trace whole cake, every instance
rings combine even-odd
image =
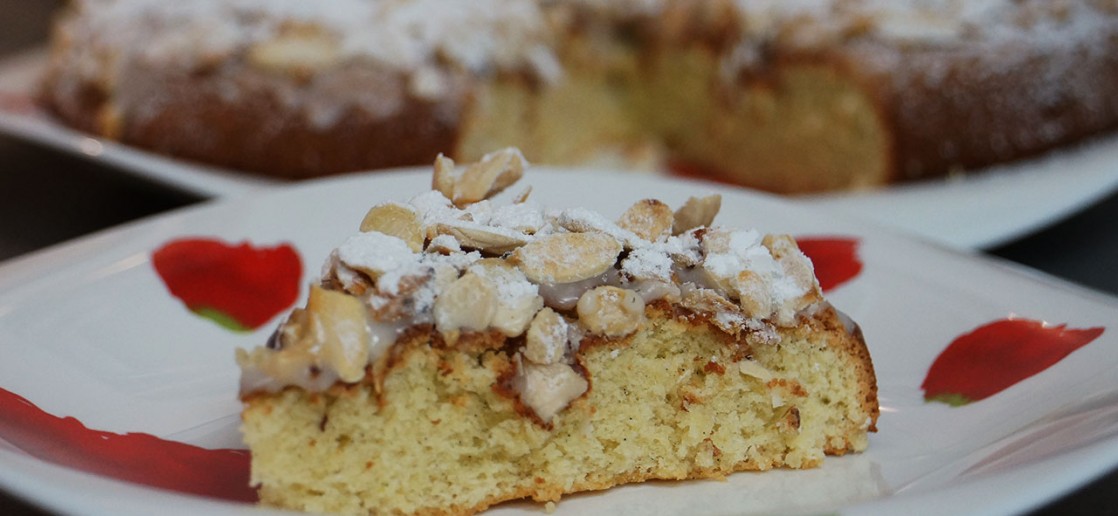
[[[520,178],[525,162],[520,152],[507,148],[463,169],[442,156],[435,164],[434,189],[402,203],[390,202],[371,207],[358,232],[332,252],[304,307],[293,310],[265,346],[237,352],[242,371],[243,435],[252,452],[252,477],[264,504],[307,511],[364,514],[465,514],[518,498],[557,502],[562,495],[655,479],[721,478],[735,471],[817,467],[826,456],[864,450],[879,413],[875,375],[860,329],[824,300],[810,262],[790,237],[713,226],[720,197],[692,198],[675,211],[659,200],[638,200],[615,221],[585,209],[545,210],[529,198],[530,188],[502,205],[488,199]]]
[[[606,162],[701,171],[733,182],[783,193],[871,187],[1018,159],[1117,127],[1118,113],[1118,3],[1113,0],[692,0],[470,0],[191,0],[76,0],[60,19],[40,99],[63,121],[86,131],[167,154],[279,177],[302,178],[354,170],[429,163],[440,150],[455,159],[474,161],[489,149],[515,144],[534,162],[561,164]]]

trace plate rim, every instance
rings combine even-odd
[[[190,206],[95,233],[39,251],[12,261],[0,263],[0,291],[6,292],[34,283],[34,279],[25,279],[43,267],[67,268],[73,266],[72,260],[88,255],[93,250],[128,240],[130,235],[176,219],[188,219],[198,213],[227,209],[251,200],[247,199],[221,199]],[[900,233],[895,233],[887,236],[918,246],[935,248],[937,252],[998,268],[1016,276],[1022,281],[1030,281],[1065,290],[1074,295],[1087,296],[1090,302],[1103,303],[1112,308],[1118,308],[1118,298],[1094,291],[1003,260],[929,244]],[[997,500],[985,500],[994,511],[1007,507],[1012,510],[1024,510],[1064,494],[1118,464],[1118,437],[1112,437],[1082,448],[1092,450],[1088,457],[1106,457],[1094,461],[1089,467],[1078,469],[1076,474],[1063,478],[1057,489],[1017,500],[1013,506],[997,505]],[[373,183],[388,180],[390,176],[409,177],[419,175],[421,171],[409,167],[386,174],[382,172],[326,178],[259,192],[250,198],[258,202],[287,195],[297,195],[300,190],[337,188],[348,183]],[[893,495],[837,508],[840,512],[865,513],[887,513],[890,508],[918,509],[919,504],[946,491],[958,488],[962,500],[966,486],[949,486],[897,496]],[[734,189],[747,197],[761,197],[801,212],[827,214],[829,210],[808,206],[798,206],[778,197],[742,189]],[[1026,467],[1040,468],[1069,454],[1069,452],[1027,463]],[[648,181],[667,184],[691,182],[673,178],[647,177]],[[571,173],[551,170],[560,167],[535,167],[539,170],[560,174]],[[849,220],[854,226],[867,226],[863,221]],[[0,480],[7,473],[0,462]],[[623,172],[616,172],[615,176],[631,178]],[[0,448],[0,455],[11,452]],[[877,228],[868,227],[873,232],[881,231]],[[703,182],[692,182],[702,187]],[[68,468],[46,464],[53,467]]]

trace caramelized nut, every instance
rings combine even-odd
[[[720,210],[721,202],[721,195],[715,194],[699,198],[691,196],[680,209],[675,212],[672,230],[672,235],[678,235],[695,228],[702,227],[709,227]]]
[[[375,231],[399,238],[405,242],[412,251],[417,252],[422,250],[424,239],[424,232],[421,219],[416,211],[411,207],[396,203],[385,203],[371,208],[367,213],[360,226],[360,231],[365,232]]]
[[[788,235],[766,235],[762,241],[762,245],[770,250],[773,257],[781,266],[784,273],[793,279],[797,285],[810,297],[817,300],[821,298],[818,284],[811,261],[802,252],[793,238]]]
[[[492,197],[517,181],[523,176],[526,160],[517,148],[506,148],[486,155],[460,172],[456,169],[452,160],[440,154],[436,159],[432,186],[452,201],[456,206],[461,207]]]
[[[497,308],[497,293],[491,282],[475,274],[467,273],[449,285],[435,301],[434,308],[434,315],[436,327],[447,343],[453,345],[458,339],[462,330],[471,331],[482,331],[489,327]]]
[[[744,314],[749,317],[761,319],[769,318],[773,312],[773,300],[765,280],[758,274],[748,270],[744,270],[739,273],[733,286],[733,290],[737,295],[739,304]]]
[[[434,163],[432,181],[432,189],[442,193],[446,199],[452,199],[454,195],[454,187],[456,180],[457,174],[454,161],[441,153],[437,155]]]
[[[747,321],[738,305],[732,302],[714,290],[687,285],[682,290],[680,305],[692,311],[708,315],[711,323],[729,334],[736,334],[746,328]]]
[[[524,188],[521,192],[514,197],[513,202],[515,204],[523,204],[527,202],[532,192],[532,187],[529,185]]]
[[[534,316],[543,306],[544,302],[538,291],[538,287],[530,282],[521,271],[504,260],[496,258],[486,258],[474,263],[468,270],[472,273],[485,278],[492,284],[502,286],[497,291],[497,306],[490,326],[507,336],[512,337],[524,334]]]
[[[436,235],[449,235],[455,238],[462,247],[476,249],[483,252],[497,255],[505,253],[526,244],[528,240],[526,236],[511,230],[482,225],[466,221],[458,221],[435,224],[435,231]]]
[[[368,325],[364,304],[358,298],[339,292],[327,290],[317,286],[311,286],[306,308],[307,320],[310,326],[310,334],[319,345],[320,363],[330,369],[334,370],[342,381],[355,382],[363,378],[368,360],[369,350],[368,346],[369,338]]]
[[[563,361],[566,349],[568,338],[569,323],[559,314],[550,308],[545,307],[536,314],[527,331],[525,347],[523,353],[525,358],[536,364],[551,364]]]
[[[600,233],[557,233],[540,237],[517,249],[511,257],[530,280],[538,284],[570,283],[587,279],[600,275],[613,266],[622,250],[621,244],[611,236]]]
[[[617,223],[619,227],[632,232],[644,239],[653,242],[669,236],[672,230],[674,217],[670,208],[663,202],[653,199],[646,199],[637,202],[624,212]]]
[[[611,286],[600,286],[584,293],[579,299],[576,308],[581,324],[592,333],[612,338],[629,335],[638,329],[644,317],[644,302],[640,295],[633,291]]]

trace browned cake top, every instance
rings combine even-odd
[[[530,74],[545,81],[560,79],[564,72],[556,51],[564,31],[590,17],[601,20],[648,20],[667,33],[691,20],[708,25],[720,19],[718,30],[729,30],[722,64],[727,74],[761,64],[771,51],[818,51],[851,44],[872,43],[873,53],[862,58],[888,69],[910,48],[971,48],[1012,44],[1020,50],[1080,45],[1092,35],[1114,31],[1118,21],[1118,4],[1112,0],[980,0],[712,0],[682,3],[665,0],[627,0],[607,2],[584,0],[333,0],[313,2],[294,0],[199,0],[171,3],[159,0],[79,0],[61,27],[61,40],[81,43],[59,46],[55,65],[71,70],[73,79],[106,84],[119,104],[129,104],[127,81],[120,80],[133,70],[152,67],[211,73],[248,70],[317,80],[293,82],[286,101],[303,109],[308,122],[328,127],[350,105],[374,115],[389,116],[405,108],[408,99],[443,100],[457,98],[467,89],[468,76],[506,71]],[[344,76],[358,70],[377,70],[387,76],[377,94],[345,87]]]

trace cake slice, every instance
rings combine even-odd
[[[864,450],[878,415],[875,374],[859,328],[824,300],[810,263],[790,237],[713,226],[720,197],[692,198],[676,211],[657,200],[637,200],[616,222],[586,209],[543,210],[525,192],[504,204],[489,199],[521,178],[526,162],[517,150],[506,148],[464,168],[441,156],[435,163],[433,190],[403,203],[387,202],[371,208],[357,233],[332,252],[304,307],[293,311],[265,346],[237,353],[242,372],[243,434],[252,452],[252,478],[265,505],[308,511],[360,514],[466,514],[509,500],[558,501],[562,495],[654,479],[721,478],[736,471],[818,467],[825,456]]]

